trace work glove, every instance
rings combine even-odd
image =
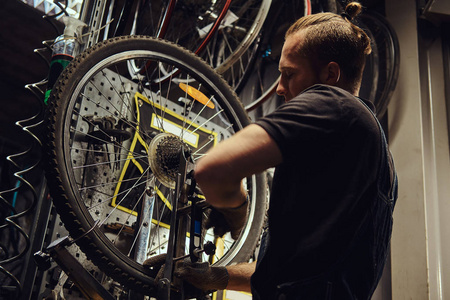
[[[228,283],[229,277],[227,269],[224,267],[211,267],[208,262],[191,263],[190,258],[184,260],[176,263],[175,266],[174,276],[183,280],[189,283],[191,287],[185,285],[185,291],[186,295],[195,296],[203,295],[203,293],[210,293],[219,290],[225,289]],[[144,267],[151,268],[156,271],[159,269],[158,273],[155,278],[156,283],[162,278],[166,256],[166,254],[161,254],[149,258],[143,262]],[[202,293],[198,294],[199,289]]]
[[[155,277],[155,281],[157,282],[161,279],[163,275],[166,258],[166,254],[161,254],[150,257],[143,262],[143,266],[147,268],[151,269],[157,274]]]
[[[235,240],[238,238],[247,220],[248,214],[249,200],[248,202],[248,198],[243,204],[236,208],[219,208],[211,207],[209,216],[205,223],[205,227],[208,229],[214,227],[214,234],[221,237],[226,233],[229,232],[231,233],[231,237]]]
[[[190,258],[178,263],[174,271],[174,275],[179,278],[186,281],[196,288],[208,293],[213,292],[217,290],[223,290],[227,287],[229,279],[229,275],[227,269],[223,267],[210,266],[209,262],[203,262],[191,263]]]

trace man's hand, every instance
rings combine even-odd
[[[218,267],[212,266],[207,262],[195,263],[191,263],[189,259],[178,263],[176,266],[174,273],[175,276],[184,280],[188,282],[195,287],[201,290],[206,292],[210,292],[218,290],[222,290],[226,288],[229,280],[229,275],[227,269],[224,267]]]
[[[158,274],[155,277],[155,281],[158,282],[163,276],[166,258],[166,254],[160,254],[151,257],[147,259],[143,262],[143,266],[150,269],[153,269]]]
[[[248,210],[249,202],[247,199],[243,204],[236,208],[216,208],[212,207],[210,212],[209,217],[206,221],[205,227],[208,229],[214,227],[214,234],[218,236],[222,237],[225,233],[230,232],[233,239],[236,240],[239,236],[247,220],[248,214]]]

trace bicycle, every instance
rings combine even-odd
[[[105,4],[102,8],[95,11],[95,20],[84,21],[91,26],[104,27],[103,32],[104,39],[122,35],[146,35],[165,39],[176,43],[194,52],[208,62],[221,74],[233,67],[247,65],[243,57],[249,53],[252,53],[255,42],[267,16],[272,0],[242,0],[194,1],[190,0],[138,1],[125,0],[121,3],[112,1],[109,6]],[[242,73],[233,72],[233,81],[239,80]],[[98,34],[87,44],[91,46],[98,41]],[[92,5],[87,11],[95,8],[99,5]],[[108,10],[108,15],[103,17],[105,10]]]
[[[275,1],[267,18],[268,22],[263,26],[261,42],[258,49],[252,70],[247,76],[234,87],[241,99],[243,99],[246,110],[253,116],[257,117],[262,115],[262,105],[270,100],[274,109],[282,101],[274,101],[278,99],[275,94],[279,79],[278,64],[281,54],[281,48],[284,38],[284,34],[291,24],[301,17],[309,14],[325,11],[336,12],[336,0],[321,1],[317,0],[305,0],[303,1]]]
[[[123,36],[98,43],[75,58],[58,78],[49,99],[46,147],[47,154],[46,173],[55,206],[71,236],[78,239],[77,244],[101,270],[129,289],[153,296],[160,291],[155,280],[158,270],[145,268],[142,263],[146,258],[165,253],[176,260],[190,253],[183,245],[189,245],[192,236],[183,232],[175,234],[175,227],[189,231],[191,225],[173,226],[175,212],[182,217],[185,225],[193,207],[202,212],[203,219],[207,218],[205,202],[192,180],[189,169],[206,150],[249,124],[249,120],[236,95],[211,67],[187,50],[166,41],[142,36]],[[197,248],[209,241],[217,247],[215,255],[209,258],[205,254],[199,255],[199,259],[222,265],[248,260],[258,240],[265,212],[266,198],[265,175],[259,174],[245,179],[250,199],[250,217],[240,237],[235,242],[227,235],[222,238],[215,238],[211,230],[200,229],[195,237]],[[175,75],[163,80],[160,65],[171,71],[177,69],[176,77],[190,79],[186,81],[175,80]],[[180,153],[185,154],[190,166],[180,175]],[[130,73],[129,61],[143,68],[144,72]],[[179,294],[176,286],[172,285],[172,293]],[[172,253],[172,241],[179,246]],[[149,60],[155,62],[151,67],[145,67]],[[187,193],[189,182],[191,194]]]
[[[380,119],[385,115],[391,96],[395,89],[397,83],[400,61],[400,54],[399,43],[395,31],[386,19],[379,13],[372,11],[368,11],[360,16],[361,26],[371,38],[372,48],[372,52],[369,56],[366,62],[366,66],[364,72],[360,95],[364,98],[371,99],[375,105],[376,111],[376,116]]]

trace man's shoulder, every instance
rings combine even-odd
[[[311,95],[312,94],[322,95],[325,97],[331,97],[329,96],[337,97],[335,96],[343,97],[356,98],[350,92],[341,88],[335,86],[324,84],[316,84],[306,89],[294,98]]]
[[[349,107],[347,106],[358,107],[364,110],[367,108],[371,111],[375,113],[375,108],[374,104],[370,101],[354,95],[348,91],[344,89],[334,86],[323,84],[315,84],[302,92],[290,101],[302,101],[315,100],[317,104],[317,102],[327,102],[331,105],[335,104],[339,106],[343,105]]]

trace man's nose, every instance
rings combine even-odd
[[[284,96],[286,92],[286,89],[285,89],[281,79],[279,80],[281,81],[279,81],[276,89],[276,93],[280,96]]]

